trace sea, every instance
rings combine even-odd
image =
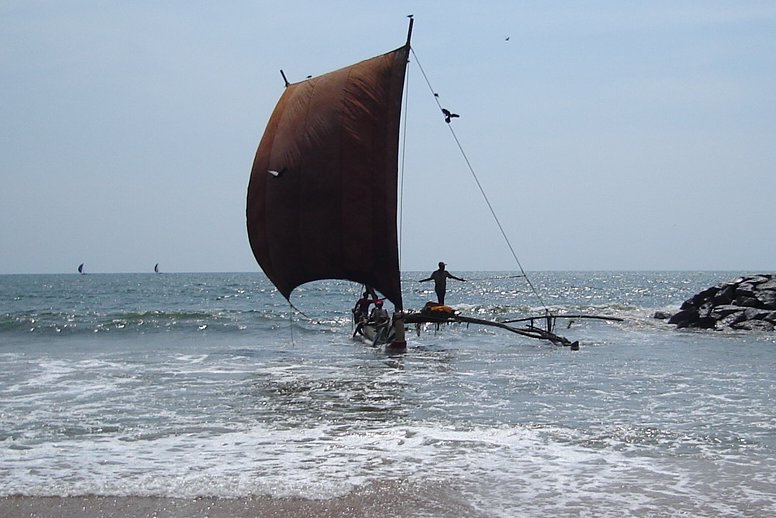
[[[447,303],[465,315],[499,321],[552,311],[615,317],[623,321],[588,319],[559,320],[556,332],[581,344],[577,351],[490,327],[459,324],[408,330],[408,351],[396,355],[352,337],[351,309],[359,295],[359,286],[341,280],[305,284],[292,294],[292,307],[261,273],[217,273],[0,275],[0,516],[470,516],[475,517],[776,516],[776,335],[769,333],[677,329],[654,316],[657,311],[673,311],[696,292],[751,272],[533,272],[526,279],[513,272],[454,272],[468,282],[449,281]],[[419,308],[434,297],[432,284],[417,282],[429,272],[407,272],[402,279],[406,308]]]

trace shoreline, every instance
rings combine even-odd
[[[121,518],[128,517],[185,518],[203,517],[216,518],[267,517],[290,518],[301,516],[315,516],[319,518],[329,518],[354,516],[369,517],[430,515],[442,517],[449,516],[476,516],[480,515],[449,485],[435,484],[411,487],[400,482],[383,482],[356,489],[346,495],[329,499],[308,499],[300,497],[275,497],[260,495],[236,498],[211,497],[177,498],[153,496],[102,496],[92,495],[70,496],[37,496],[15,495],[0,497],[0,516],[7,518]]]

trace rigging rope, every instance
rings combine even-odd
[[[501,224],[495,211],[486,194],[464,149],[453,128],[453,125],[448,123],[448,127],[465,162],[497,225],[521,273],[524,278],[539,302],[543,307],[545,312],[549,314],[549,310],[528,276],[519,260],[513,247],[508,237]],[[435,91],[431,85],[430,81],[417,56],[413,48],[410,48],[411,52],[426,83],[441,112],[443,108]]]
[[[291,345],[295,347],[295,343],[293,329],[294,328],[293,323],[293,312],[294,308],[293,304],[289,301],[289,325],[291,341]]]

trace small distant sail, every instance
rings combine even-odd
[[[159,273],[159,263],[156,263],[155,267],[154,265],[154,271],[155,273]]]
[[[84,263],[81,263],[78,267],[77,269],[79,273],[83,274],[84,273],[83,268],[84,270]]]

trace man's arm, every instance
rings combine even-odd
[[[432,280],[432,277],[427,277],[429,278],[422,279],[417,282],[424,282]]]

